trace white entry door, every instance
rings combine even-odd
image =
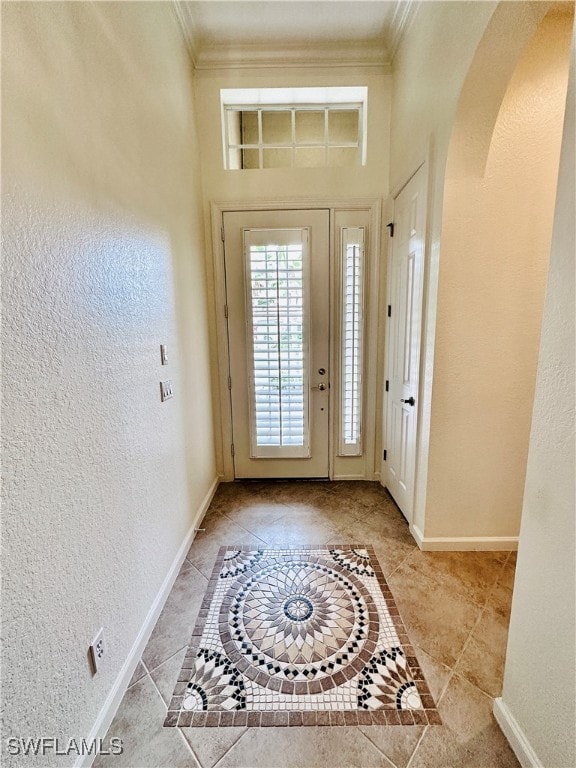
[[[383,481],[408,521],[412,522],[414,501],[420,360],[426,207],[426,174],[423,166],[396,197],[394,207],[394,227],[389,265],[388,347],[386,373],[386,457],[382,464]]]
[[[283,211],[224,212],[224,243],[229,345],[234,474],[236,478],[284,478],[329,477],[329,210],[291,210]]]

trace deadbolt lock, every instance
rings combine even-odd
[[[319,368],[318,372],[320,376],[321,375],[325,375],[326,373],[326,369],[324,368]]]

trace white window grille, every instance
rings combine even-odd
[[[229,170],[334,166],[358,166],[366,163],[366,119],[367,87],[330,87],[326,88],[263,89],[231,89],[221,91],[225,168]]]
[[[315,105],[305,108],[266,106],[248,110],[243,107],[227,106],[226,111],[227,139],[227,167],[246,169],[297,167],[346,166],[361,165],[362,154],[360,105],[325,106]]]
[[[301,458],[310,456],[309,421],[308,351],[309,337],[308,277],[308,229],[288,230],[245,230],[244,235],[248,329],[248,348],[250,381],[251,457],[256,458]]]
[[[342,228],[341,233],[341,341],[340,364],[340,429],[339,454],[343,456],[351,456],[362,455],[362,399],[363,383],[362,379],[364,322],[363,304],[364,300],[364,247],[365,233],[364,228]]]

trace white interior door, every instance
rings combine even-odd
[[[236,478],[329,477],[329,210],[289,210],[289,211],[224,212],[224,244],[228,322],[234,473]]]
[[[423,166],[396,197],[394,208],[394,234],[391,243],[388,278],[389,289],[387,370],[386,383],[386,457],[382,465],[381,477],[408,521],[412,523],[414,502],[419,384],[425,239],[426,201],[426,174]]]

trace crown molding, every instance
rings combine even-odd
[[[182,0],[171,0],[171,4],[180,26],[191,60],[193,66],[196,67],[199,55],[198,35],[197,28],[188,4]]]
[[[401,41],[413,21],[420,3],[416,0],[401,0],[397,3],[391,23],[391,33],[389,43],[390,62],[394,59]]]
[[[196,59],[196,68],[200,70],[216,69],[291,68],[301,67],[312,68],[341,67],[387,67],[390,62],[389,54],[383,44],[373,43],[358,44],[345,42],[319,46],[308,46],[299,44],[235,46],[221,45],[208,46],[200,50]]]

